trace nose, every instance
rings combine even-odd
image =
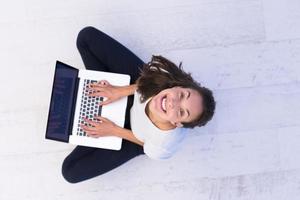
[[[178,100],[173,98],[171,98],[169,103],[168,101],[168,103],[169,109],[173,109],[178,107],[177,104],[178,104]]]

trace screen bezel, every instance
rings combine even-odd
[[[69,135],[71,134],[73,123],[73,119],[76,102],[78,86],[79,79],[78,76],[79,69],[77,69],[60,61],[57,60],[56,62],[54,75],[53,80],[51,96],[49,106],[48,116],[46,129],[46,133],[45,138],[48,139],[64,142],[68,142],[69,140]],[[72,88],[73,92],[71,92],[71,98],[73,101],[71,107],[71,108],[68,114],[68,121],[69,121],[67,129],[65,132],[57,133],[49,132],[48,128],[50,123],[52,101],[54,101],[54,89],[55,81],[58,75],[59,69],[60,67],[64,68],[70,71],[70,75],[74,77],[75,81],[72,85]]]

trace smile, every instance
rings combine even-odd
[[[164,96],[161,100],[161,108],[166,114],[166,96]]]

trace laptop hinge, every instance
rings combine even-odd
[[[78,89],[80,79],[78,76],[76,79],[74,92],[73,96],[73,100],[71,112],[71,116],[70,118],[71,120],[69,128],[69,135],[73,134],[72,133],[73,127],[74,117],[76,106],[77,97]]]

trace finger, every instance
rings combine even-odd
[[[94,118],[98,119],[102,121],[108,121],[108,119],[104,117],[100,116],[95,116]]]
[[[102,92],[96,92],[88,94],[88,96],[92,97],[96,96],[105,97],[106,96],[104,92],[100,91]]]
[[[102,80],[97,83],[104,85],[108,85],[110,83],[106,80]]]
[[[93,83],[89,83],[91,84],[87,84],[86,87],[87,88],[97,88],[106,87],[107,85],[107,84]]]
[[[95,132],[87,131],[85,131],[86,135],[90,137],[97,138],[101,136]]]
[[[100,89],[101,88],[105,88],[109,85],[105,84],[106,85],[102,84],[94,84],[93,86],[92,84],[90,88],[95,88]]]
[[[99,92],[104,91],[106,90],[102,87],[103,88],[99,87],[93,87],[91,88],[86,88],[86,90],[84,91],[89,92]]]
[[[110,102],[111,104],[111,100],[109,99],[106,100],[99,103],[100,106],[109,104]]]
[[[91,88],[95,86],[95,83],[88,83],[90,84],[86,84],[86,88]]]
[[[101,87],[95,86],[95,85],[90,85],[90,86],[88,86],[86,88],[87,91],[92,91],[92,90],[100,90],[101,89]],[[103,88],[103,87],[102,88]]]
[[[89,130],[85,131],[87,135],[99,135],[97,131],[87,131]]]
[[[105,80],[101,80],[103,81],[100,81],[96,83],[93,83],[86,85],[90,88],[98,88],[96,87],[100,88],[103,87],[101,88],[106,87],[109,85],[109,82]]]
[[[96,127],[92,127],[85,125],[81,124],[80,127],[85,131],[96,131],[97,130]]]
[[[83,116],[82,118],[84,122],[85,120],[86,124],[82,123],[82,125],[88,126],[86,125],[89,124],[89,120],[90,121],[87,116]]]
[[[102,92],[102,91],[98,89],[86,88],[88,89],[84,90],[85,95],[89,96],[90,95],[97,92]]]
[[[85,118],[84,121],[85,121],[89,124],[95,127],[95,126],[99,125],[99,122],[96,122]]]
[[[89,136],[97,137],[101,136],[101,133],[100,135],[98,130],[94,131],[87,131],[89,130],[85,131],[85,133]]]

